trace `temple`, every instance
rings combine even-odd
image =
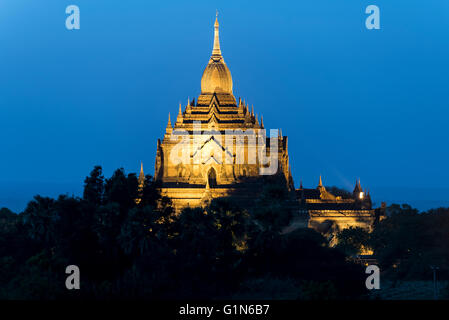
[[[361,227],[371,231],[373,224],[384,217],[385,206],[384,202],[381,207],[374,210],[370,194],[362,189],[360,180],[356,181],[352,194],[346,193],[339,195],[335,195],[329,192],[324,186],[320,175],[318,186],[312,189],[303,188],[302,182],[299,189],[296,189],[296,194],[300,207],[300,211],[309,215],[308,226],[325,235],[333,235],[340,231],[349,227]]]
[[[274,178],[284,184],[294,200],[297,215],[309,217],[308,226],[321,232],[325,229],[337,230],[351,226],[361,226],[369,229],[376,218],[376,211],[372,209],[371,197],[361,190],[360,182],[357,183],[353,195],[345,198],[331,194],[323,185],[321,179],[317,188],[313,189],[295,188],[290,170],[287,137],[282,135],[280,130],[265,131],[263,119],[254,113],[254,108],[241,99],[236,100],[233,94],[233,83],[231,73],[224,60],[220,46],[218,17],[214,25],[214,37],[212,53],[201,78],[201,93],[196,100],[188,101],[185,106],[179,105],[179,110],[173,124],[169,113],[163,140],[158,139],[155,166],[155,180],[159,183],[161,195],[170,198],[177,213],[186,207],[205,206],[212,198],[231,196],[236,200],[249,206],[260,190],[262,184],[257,182],[259,178],[268,177]]]
[[[255,115],[253,108],[240,99],[237,102],[232,92],[233,84],[231,73],[225,62],[220,49],[218,18],[214,25],[214,40],[212,54],[201,78],[201,93],[197,100],[188,101],[186,106],[179,105],[179,111],[173,126],[169,114],[164,139],[158,141],[155,168],[155,178],[161,185],[161,194],[171,199],[177,213],[186,206],[202,206],[213,198],[234,195],[244,201],[249,201],[257,191],[254,184],[243,183],[250,177],[257,177],[271,166],[275,168],[273,175],[282,175],[288,185],[293,189],[293,182],[290,175],[287,147],[287,137],[280,136],[276,130],[276,137],[266,137],[262,118]]]

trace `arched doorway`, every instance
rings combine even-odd
[[[216,172],[214,168],[211,168],[208,173],[208,184],[210,188],[213,188],[217,186],[217,179]]]

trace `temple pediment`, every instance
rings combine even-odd
[[[211,158],[215,159],[216,163],[220,164],[224,163],[233,163],[233,156],[231,152],[226,148],[213,136],[200,145],[195,151],[192,156],[193,163],[206,163]],[[222,158],[224,154],[225,159]]]

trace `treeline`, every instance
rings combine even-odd
[[[19,215],[4,209],[0,212],[0,299],[218,299],[222,298],[285,299],[347,299],[361,298],[366,293],[364,282],[366,276],[362,267],[347,261],[344,251],[330,248],[326,239],[312,230],[302,228],[286,233],[281,232],[291,221],[293,214],[285,203],[289,196],[283,183],[267,182],[252,211],[240,208],[230,199],[216,199],[205,208],[186,209],[178,215],[174,214],[169,200],[160,196],[153,178],[147,175],[144,190],[139,190],[136,174],[125,174],[124,169],[119,169],[108,179],[104,178],[101,167],[96,167],[85,180],[83,198],[61,196],[56,199],[36,196]],[[65,286],[67,265],[78,265],[81,276],[81,290],[67,290]],[[136,204],[136,198],[141,198],[140,204]]]
[[[214,199],[206,208],[188,208],[175,216],[169,200],[160,196],[156,183],[151,176],[147,176],[143,190],[139,189],[136,174],[125,174],[123,169],[116,170],[108,180],[104,178],[101,167],[95,167],[84,183],[83,197],[60,196],[56,199],[36,196],[19,215],[5,209],[0,209],[0,299],[285,299],[364,299],[369,297],[365,288],[366,275],[362,266],[351,262],[361,251],[372,250],[379,263],[383,278],[402,280],[432,280],[431,266],[438,266],[438,279],[449,279],[449,209],[439,209],[421,213],[407,205],[393,205],[387,208],[387,217],[376,225],[372,233],[356,228],[346,229],[337,234],[339,244],[333,249],[325,237],[308,228],[291,228],[297,222],[289,204],[290,196],[284,184],[275,180],[265,181],[263,189],[251,209],[240,208],[232,198]],[[81,290],[67,290],[65,285],[67,265],[78,265],[81,275]]]
[[[387,208],[387,217],[377,224],[371,233],[359,228],[352,228],[341,231],[338,235],[338,248],[342,250],[348,255],[355,256],[365,249],[372,249],[385,278],[393,280],[433,280],[433,267],[438,267],[438,280],[449,280],[449,208],[442,208],[421,212],[407,205],[401,205],[393,204]]]

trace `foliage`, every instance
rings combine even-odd
[[[291,207],[289,207],[289,202],[291,195],[287,190],[285,181],[281,179],[274,180],[269,176],[265,176],[263,183],[263,187],[255,202],[254,207],[250,209],[252,216],[256,220],[260,227],[266,230],[271,230],[274,232],[278,232],[289,224],[294,213]]]
[[[360,255],[363,249],[369,247],[370,235],[368,231],[360,227],[350,227],[341,231],[337,235],[337,248],[343,251],[346,255],[351,256]]]
[[[386,271],[390,276],[400,279],[409,279],[432,280],[432,275],[431,265],[439,267],[439,277],[443,279],[449,279],[449,209],[440,208],[421,213],[407,205],[392,205],[387,209],[388,217],[379,223],[375,228],[370,238],[370,242],[375,254],[378,259],[382,269]]]
[[[316,299],[329,298],[356,298],[364,293],[364,274],[361,267],[348,262],[342,252],[329,247],[325,238],[310,229],[297,229],[284,233],[280,232],[289,224],[294,213],[289,203],[291,196],[284,185],[271,182],[265,183],[251,210],[240,207],[232,197],[213,200],[204,208],[187,208],[178,214],[174,213],[170,200],[160,196],[154,177],[146,176],[144,189],[139,191],[136,174],[126,174],[123,169],[116,170],[110,178],[104,178],[101,166],[96,166],[84,181],[83,198],[60,196],[55,199],[37,196],[29,202],[25,210],[17,215],[6,209],[0,210],[0,299],[183,299],[211,299],[243,297],[252,298]],[[81,290],[66,290],[65,285],[65,267],[74,264],[81,269]]]

